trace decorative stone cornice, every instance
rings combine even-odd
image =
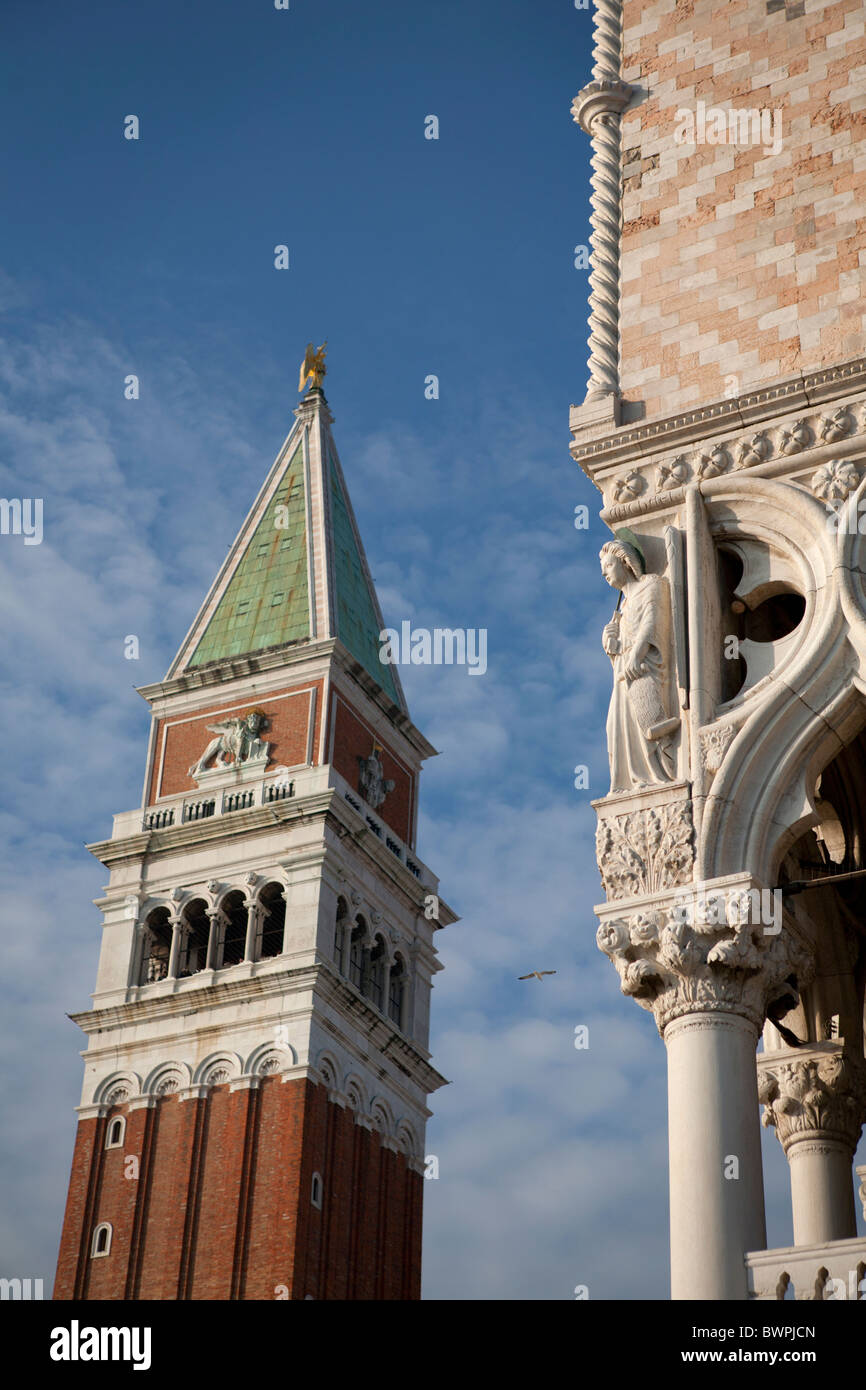
[[[763,1024],[768,1005],[781,993],[792,975],[801,981],[808,979],[812,961],[805,943],[786,920],[785,929],[769,935],[759,921],[737,920],[702,921],[699,913],[686,914],[678,902],[652,903],[627,915],[606,917],[597,930],[597,945],[614,963],[620,977],[622,991],[654,1014],[661,1035],[672,1021],[697,1013],[733,1014],[747,1021],[758,1032]]]
[[[330,787],[321,791],[232,813],[228,821],[223,815],[91,844],[86,847],[106,868],[162,854],[172,858],[180,849],[196,848],[225,838],[228,833],[239,835],[272,830],[275,824],[288,826],[320,818],[341,839],[348,836],[422,914],[426,897],[436,886],[425,881],[429,871],[422,864],[423,878],[416,877],[364,822],[364,816],[352,808],[336,788]],[[460,920],[441,897],[437,927],[444,927]],[[298,862],[293,855],[292,866]]]
[[[193,668],[188,668],[176,676],[136,688],[138,693],[150,704],[183,692],[225,685],[230,681],[289,667],[332,655],[335,649],[337,638],[315,640],[300,638],[278,646],[264,649],[260,652],[218,660]]]
[[[643,424],[604,429],[603,421],[589,437],[583,427],[583,406],[572,406],[571,428],[575,438],[571,453],[590,478],[599,485],[599,474],[619,464],[633,464],[643,459],[657,464],[661,453],[703,443],[710,432],[725,436],[739,430],[754,432],[755,427],[792,411],[810,412],[815,419],[807,423],[812,434],[798,435],[794,424],[788,429],[792,438],[780,443],[777,452],[781,456],[806,448],[811,437],[818,445],[833,442],[823,421],[835,413],[827,408],[835,399],[866,389],[866,356],[833,367],[792,377],[733,398],[714,401],[695,409],[680,412]]]
[[[844,1047],[842,1042],[824,1042],[796,1052],[765,1053],[758,1057],[758,1098],[765,1107],[761,1122],[768,1127],[774,1127],[787,1156],[793,1145],[840,1144],[854,1153],[866,1115],[866,1062]]]
[[[835,412],[804,413],[794,420],[781,420],[771,429],[731,439],[700,442],[694,453],[681,452],[670,458],[646,460],[646,466],[633,466],[633,460],[623,461],[622,471],[606,468],[593,477],[598,487],[602,488],[610,503],[600,515],[610,524],[651,512],[667,509],[681,501],[687,484],[701,484],[725,474],[748,472],[755,476],[793,480],[835,509],[857,488],[862,474],[861,464],[848,455],[863,456],[866,451],[866,402],[858,401]]]

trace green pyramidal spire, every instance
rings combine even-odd
[[[384,624],[330,429],[331,419],[321,388],[312,387],[296,412],[297,422],[284,445],[168,675],[292,644],[336,638],[405,714],[406,704],[395,667],[379,662],[379,634]]]
[[[310,632],[306,521],[306,502],[302,447],[297,447],[187,665],[192,667],[308,637]]]

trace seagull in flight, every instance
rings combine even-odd
[[[557,973],[555,970],[547,970],[545,971],[535,971],[523,976],[517,978],[520,980],[526,980],[534,977],[540,981],[543,976],[553,975]]]

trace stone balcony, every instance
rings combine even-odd
[[[262,768],[241,767],[236,773],[231,768],[200,776],[197,790],[160,798],[156,804],[114,815],[112,841],[149,831],[169,832],[176,827],[297,800],[332,790],[377,839],[422,884],[435,893],[438,881],[414,852],[363,799],[332,765],[318,767],[276,768],[263,775]]]

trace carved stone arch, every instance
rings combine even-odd
[[[272,1041],[259,1046],[250,1054],[245,1067],[245,1075],[265,1075],[276,1074],[297,1065],[298,1055],[294,1048],[288,1042],[275,1044]]]
[[[401,1119],[396,1126],[396,1138],[399,1149],[406,1156],[412,1158],[421,1158],[421,1153],[413,1127],[405,1119]]]
[[[178,904],[172,900],[170,896],[166,894],[147,896],[147,898],[139,905],[137,912],[137,921],[139,925],[144,925],[151,914],[160,909],[166,909],[171,917],[175,916],[178,911]]]
[[[716,542],[759,542],[780,562],[776,572],[791,576],[805,601],[803,616],[786,642],[782,664],[721,708],[725,711],[739,709],[746,718],[723,757],[704,808],[697,878],[707,879],[745,870],[767,883],[780,856],[778,845],[790,825],[815,813],[809,799],[814,785],[804,794],[804,761],[826,763],[854,733],[850,705],[853,654],[846,641],[846,628],[836,580],[837,539],[828,522],[828,509],[804,490],[768,479],[743,478],[735,473],[702,483],[710,533]],[[771,567],[762,574],[760,557],[744,575],[737,592],[758,594],[773,584]]]
[[[858,658],[857,684],[866,694],[866,567],[866,538],[859,531],[860,518],[866,506],[866,473],[842,513],[837,545],[837,573],[842,611],[847,625],[847,637]]]
[[[368,1109],[366,1089],[362,1080],[356,1074],[352,1073],[345,1077],[344,1088],[350,1108],[362,1114],[366,1114]]]
[[[149,1075],[144,1087],[144,1094],[153,1095],[159,1097],[174,1094],[189,1087],[191,1079],[190,1067],[184,1063],[173,1061],[169,1061],[158,1065]]]
[[[316,1068],[323,1083],[331,1090],[341,1089],[340,1085],[341,1069],[335,1056],[331,1052],[323,1051],[318,1056],[316,1062]]]
[[[374,1130],[378,1131],[383,1137],[394,1138],[396,1127],[392,1108],[389,1102],[383,1096],[376,1096],[371,1103],[370,1111]]]
[[[142,1094],[141,1078],[137,1072],[129,1071],[112,1072],[95,1086],[93,1093],[92,1104],[110,1106],[122,1104]]]
[[[130,983],[143,986],[167,978],[168,974],[175,923],[176,904],[169,900],[153,898],[147,900],[139,915],[137,922],[137,940],[131,954],[130,969]]]
[[[398,953],[401,953],[401,945],[399,937],[394,938],[391,931],[383,921],[375,929],[376,936],[382,939],[384,949],[383,958],[386,968],[390,969]]]
[[[288,913],[287,891],[288,885],[285,876],[263,873],[257,886],[253,909],[258,921],[256,959],[271,959],[283,953],[286,937]]]
[[[239,885],[249,903],[255,906],[260,906],[265,889],[269,889],[276,885],[284,895],[288,888],[288,882],[284,874],[277,870],[260,870],[256,875],[256,882]]]
[[[812,666],[815,646],[823,648],[833,628],[841,632],[844,625],[838,606],[827,599],[836,595],[837,538],[829,523],[829,511],[819,500],[798,487],[764,478],[747,478],[735,472],[704,482],[701,486],[709,531],[717,547],[738,553],[745,567],[736,589],[750,609],[765,596],[787,588],[795,588],[805,601],[804,613],[789,636],[783,639],[786,678],[798,684],[801,660],[806,671]],[[750,682],[743,693],[724,703],[724,710],[745,706],[760,695],[777,675],[776,671],[756,683]]]
[[[194,1085],[215,1085],[224,1084],[235,1079],[241,1075],[241,1060],[238,1054],[226,1051],[212,1054],[199,1064],[194,1074],[193,1081]]]
[[[733,741],[705,805],[697,878],[708,879],[745,869],[769,887],[777,882],[778,868],[791,845],[820,818],[815,806],[815,787],[822,770],[854,739],[866,723],[866,699],[850,683],[822,708],[815,710],[789,690],[773,709],[763,706]],[[747,817],[738,807],[751,807]]]
[[[250,897],[250,891],[245,885],[236,883],[223,884],[214,895],[204,892],[194,894],[207,899],[213,899],[210,905],[210,910],[215,910],[223,912],[227,901],[234,894],[241,894],[245,901]]]

